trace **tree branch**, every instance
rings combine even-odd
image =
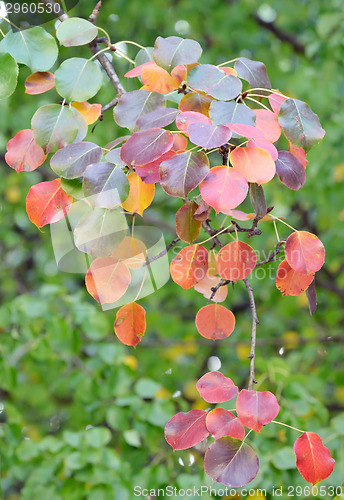
[[[153,261],[157,260],[167,254],[168,251],[181,240],[179,239],[181,238],[177,237],[168,245],[167,245],[165,249],[158,254],[146,260],[144,266],[146,266],[150,265]]]
[[[284,240],[281,240],[277,243],[276,248],[266,259],[257,263],[256,266],[257,267],[276,260],[277,255],[279,255],[282,250],[281,251],[281,246],[286,243],[286,239],[282,239]]]
[[[252,317],[251,347],[250,354],[247,356],[250,360],[250,373],[249,377],[248,390],[252,390],[253,384],[256,384],[257,382],[255,378],[255,357],[256,337],[256,333],[257,325],[259,322],[257,315],[255,301],[254,297],[253,290],[249,281],[247,277],[243,279],[245,285],[248,292],[249,298]]]
[[[121,83],[117,74],[114,69],[112,64],[103,52],[99,52],[100,50],[98,43],[94,39],[88,46],[93,54],[94,54],[102,66],[116,91],[117,95],[120,96],[125,93],[125,90]],[[68,14],[66,14],[60,6],[52,0],[41,0],[46,5],[50,5],[57,18],[62,22],[69,18]],[[100,8],[101,3],[98,2],[96,7],[91,15],[94,23],[98,14],[95,14],[96,10],[98,13]]]
[[[305,47],[297,40],[295,36],[289,34],[284,31],[277,26],[276,26],[274,22],[266,22],[256,14],[254,18],[259,25],[265,29],[271,32],[280,40],[289,44],[294,50],[296,52],[300,54],[305,55]]]

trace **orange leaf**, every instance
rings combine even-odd
[[[28,76],[25,81],[25,93],[33,95],[41,94],[51,89],[55,86],[55,77],[53,73],[47,72],[36,72]]]
[[[194,244],[183,248],[171,262],[170,271],[173,280],[185,290],[191,288],[205,277],[208,266],[208,251],[202,246],[198,244]]]
[[[186,70],[185,66],[181,65],[174,68],[170,74],[164,69],[158,66],[154,62],[154,64],[147,65],[142,68],[141,75],[142,81],[144,85],[142,88],[151,92],[156,92],[164,94],[173,90],[177,89],[184,80],[186,76]]]
[[[88,126],[94,123],[98,119],[101,114],[101,110],[102,108],[101,104],[91,104],[86,101],[87,102],[73,102],[72,106],[76,109],[82,114]]]
[[[122,207],[129,212],[133,213],[137,213],[142,216],[143,212],[152,202],[154,197],[155,191],[155,184],[145,184],[138,175],[134,171],[127,176],[129,182],[130,188],[129,195],[127,199],[122,203]]]
[[[209,108],[211,103],[214,99],[210,96],[202,92],[194,92],[196,93],[191,93],[184,95],[180,102],[178,107],[182,112],[191,111],[197,112],[209,116]]]
[[[131,280],[131,275],[125,263],[121,262],[116,258],[112,257],[101,257],[94,260],[87,272],[85,280],[87,290],[99,304],[105,304],[112,303],[120,299],[124,294],[126,292]]]
[[[225,72],[226,75],[230,75],[237,76],[238,74],[236,70],[234,68],[230,67],[222,67],[224,66],[220,67],[221,70]]]
[[[145,309],[137,303],[133,302],[120,308],[116,315],[116,319],[114,325],[114,331],[118,338],[123,344],[135,347],[143,338],[146,328]]]
[[[254,182],[260,184],[266,183],[274,177],[276,170],[275,163],[267,151],[258,147],[242,147],[234,149],[230,156],[230,160],[235,170],[240,172],[248,182]]]
[[[138,238],[134,238],[130,236],[126,236],[122,241],[117,249],[113,252],[111,256],[121,261],[125,261],[126,266],[130,269],[135,269],[139,267],[146,261],[147,251],[146,245]]]
[[[35,142],[32,129],[24,129],[19,132],[11,139],[7,142],[7,152],[5,155],[5,159],[8,165],[16,170],[18,173],[22,171],[32,171],[39,167],[45,160],[46,156],[43,149]]]
[[[217,258],[217,264],[219,273],[222,278],[236,282],[238,280],[243,279],[249,275],[255,267],[257,260],[257,255],[251,246],[243,242],[237,240],[226,245],[219,251]]]
[[[194,285],[194,289],[198,292],[202,294],[205,298],[210,299],[213,293],[212,288],[217,286],[221,279],[220,277],[209,274],[209,269],[203,280]],[[222,302],[227,298],[228,289],[226,285],[220,287],[216,292],[212,300],[213,302],[218,303]],[[209,260],[208,263],[209,266]]]
[[[293,145],[289,140],[288,145],[288,151],[295,157],[300,161],[304,168],[306,168],[308,161],[306,157],[306,153],[304,149],[301,147],[300,147]]]
[[[297,272],[305,274],[313,273],[319,270],[323,265],[325,257],[325,249],[319,238],[314,234],[304,231],[296,231],[288,237],[285,246],[285,257],[289,265]]]
[[[283,295],[291,295],[295,296],[299,295],[305,291],[309,286],[312,282],[314,278],[314,273],[306,274],[300,273],[291,268],[291,267],[285,259],[279,264],[276,280],[276,284],[277,288],[281,291]]]
[[[254,109],[256,116],[256,128],[262,131],[264,135],[266,140],[272,143],[276,142],[279,138],[281,134],[282,129],[278,121],[278,116],[271,111],[263,109]]]
[[[197,313],[195,321],[198,332],[205,338],[214,340],[227,338],[233,331],[235,327],[235,316],[230,310],[218,304],[210,304],[203,307]]]
[[[26,198],[26,208],[29,219],[39,228],[47,224],[56,222],[64,218],[68,212],[72,203],[72,197],[67,195],[61,187],[61,179],[56,179],[52,181],[42,182],[31,187]]]

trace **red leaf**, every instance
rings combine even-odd
[[[306,153],[303,148],[293,145],[289,140],[288,145],[288,150],[294,157],[300,161],[304,168],[306,168],[308,161],[306,157]]]
[[[226,377],[220,372],[215,371],[213,372],[209,372],[202,376],[198,381],[196,387],[200,395],[206,402],[211,403],[222,403],[230,400],[234,398],[238,393],[238,388],[233,382],[230,378]]]
[[[206,116],[200,112],[188,111],[187,112],[183,112],[179,114],[176,120],[176,125],[179,130],[186,133],[186,135],[188,135],[187,130],[190,125],[194,123],[204,122],[210,124],[212,124],[211,120]]]
[[[119,309],[116,315],[116,319],[114,325],[114,330],[117,337],[123,344],[135,347],[143,338],[146,328],[145,309],[137,303],[134,302],[127,304]]]
[[[188,130],[189,138],[191,142],[205,149],[209,149],[218,147],[226,143],[230,139],[232,134],[230,129],[223,125],[211,125],[213,124],[199,122],[189,125]]]
[[[197,313],[195,321],[198,332],[205,338],[214,340],[227,338],[233,331],[235,327],[235,318],[233,313],[228,309],[218,304],[210,304],[201,308]]]
[[[222,437],[229,436],[242,440],[245,435],[245,431],[244,427],[238,418],[231,412],[221,408],[216,408],[208,413],[206,419],[206,425],[209,432],[213,435],[214,439],[218,439]]]
[[[208,269],[208,251],[203,246],[196,244],[183,248],[171,262],[170,270],[172,279],[179,285],[186,290],[194,286],[195,284],[203,279]]]
[[[127,72],[124,76],[128,78],[132,78],[141,76],[143,69],[143,68],[152,66],[152,67],[156,66],[156,63],[154,61],[150,60],[138,66]]]
[[[87,272],[85,280],[87,290],[99,304],[113,303],[122,297],[127,290],[131,280],[131,276],[127,266],[116,258],[112,257],[99,257],[93,261]]]
[[[173,134],[160,128],[153,128],[134,133],[122,147],[121,150],[121,159],[129,166],[145,165],[146,164],[152,162],[157,159],[165,153],[170,150],[173,144]]]
[[[44,225],[56,222],[64,218],[68,212],[72,203],[72,197],[67,195],[61,187],[61,179],[56,179],[52,181],[42,182],[31,187],[26,198],[26,208],[29,219],[39,228],[44,226]]]
[[[255,268],[257,260],[257,255],[251,246],[241,241],[233,241],[222,248],[218,254],[217,259],[217,264],[219,273],[222,278],[236,282],[237,281],[246,278],[252,271]]]
[[[256,115],[256,127],[263,132],[265,139],[266,140],[272,143],[276,142],[279,138],[281,134],[282,129],[278,121],[278,118],[276,114],[268,110],[264,109],[255,109],[254,111]]]
[[[40,94],[45,92],[51,89],[55,86],[55,77],[53,73],[47,72],[35,72],[25,79],[25,93],[32,95]]]
[[[247,181],[259,184],[267,183],[274,177],[276,170],[275,162],[267,151],[258,147],[241,147],[235,149],[230,155],[230,160],[235,170],[239,171]]]
[[[172,148],[173,151],[177,153],[185,152],[188,142],[185,136],[181,134],[174,134],[174,140]]]
[[[320,437],[316,433],[310,432],[305,432],[294,442],[294,450],[297,459],[296,464],[300,473],[306,481],[314,485],[326,478],[332,473],[336,461],[331,457],[329,449],[323,445]]]
[[[160,183],[164,190],[170,195],[182,198],[186,198],[189,193],[200,184],[209,172],[209,161],[204,152],[191,152],[179,153],[173,158],[160,164]]]
[[[176,216],[176,231],[179,238],[183,241],[191,244],[198,236],[202,225],[202,222],[195,219],[193,217],[194,214],[199,207],[197,203],[193,201],[190,201],[185,204],[177,211]]]
[[[241,173],[231,168],[224,166],[216,166],[210,170],[207,176],[200,186],[200,192],[203,199],[206,203],[215,209],[216,213],[222,212],[222,213],[226,214],[228,210],[234,209],[244,201],[247,195],[248,189],[248,183]]]
[[[323,265],[325,258],[325,249],[319,238],[314,234],[304,231],[296,231],[288,237],[285,246],[285,257],[289,265],[297,272],[305,274],[313,273],[319,270]]]
[[[203,199],[200,204],[193,217],[194,217],[194,219],[199,221],[203,221],[208,219],[211,211],[211,208]]]
[[[258,432],[260,432],[261,428],[273,420],[279,414],[279,406],[276,397],[269,391],[260,392],[256,391],[242,389],[238,395],[236,405],[237,415],[240,420],[245,426]]]
[[[161,156],[152,162],[148,163],[143,166],[136,166],[135,169],[136,174],[147,184],[154,184],[160,182],[160,178],[159,169],[162,162],[170,159],[176,156],[176,151],[170,150],[165,153]]]
[[[198,444],[210,434],[206,427],[206,419],[207,413],[203,410],[194,409],[186,413],[182,412],[178,413],[169,420],[165,427],[165,440],[172,446],[174,450],[181,450],[189,448]]]
[[[33,131],[30,129],[24,129],[19,132],[11,139],[7,142],[7,152],[5,155],[5,159],[8,165],[16,170],[18,173],[22,171],[32,171],[39,167],[45,160],[46,156],[44,151],[35,141],[33,137]]]
[[[277,288],[281,291],[283,295],[289,295],[296,296],[301,294],[307,289],[314,279],[314,273],[306,274],[300,273],[291,268],[287,261],[283,260],[279,265],[277,274],[276,279],[276,284]]]
[[[215,481],[234,488],[241,487],[250,482],[256,477],[259,469],[259,462],[258,457],[251,447],[239,440],[231,437],[222,437],[209,446],[205,453],[204,464],[205,472]]]

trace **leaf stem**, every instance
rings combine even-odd
[[[216,66],[220,67],[223,66],[224,66],[233,62],[237,61],[239,59],[237,58],[230,60],[222,63]]]
[[[277,217],[270,214],[267,214],[267,216],[268,216],[274,220],[277,220],[285,225],[294,231],[297,232],[297,230],[293,227],[281,219]]]
[[[268,92],[279,95],[288,99],[288,96],[286,96],[280,92],[277,91],[272,89],[260,88],[253,88],[249,90],[252,91],[263,91]],[[263,97],[262,95],[261,97]]]
[[[262,103],[258,101],[257,100],[252,98],[248,95],[247,95],[245,99],[247,99],[253,102],[254,102],[259,105],[265,109],[269,111],[272,111],[269,108]]]
[[[144,47],[138,43],[133,41],[127,40],[121,41],[123,40],[116,42],[116,44],[122,43],[135,45],[136,46],[140,48],[141,49],[145,49],[145,47]]]
[[[302,433],[306,432],[306,431],[298,429],[298,428],[291,426],[282,422],[277,421],[273,420],[269,423],[273,423],[287,427],[298,432]]]
[[[88,59],[88,61],[90,61],[97,57],[99,54],[110,50],[110,48],[108,47],[104,47],[106,48],[102,49]]]

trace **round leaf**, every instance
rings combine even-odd
[[[121,159],[129,166],[140,166],[152,162],[157,159],[165,153],[170,150],[173,144],[173,135],[167,131],[160,128],[153,128],[134,133],[124,144],[121,149]]]
[[[256,118],[254,111],[246,105],[238,103],[234,101],[227,102],[217,101],[215,100],[211,102],[209,110],[209,115],[214,125],[226,125],[227,123],[236,124],[243,124],[253,126],[255,126],[255,122]]]
[[[69,179],[74,179],[83,175],[88,165],[98,162],[100,160],[102,152],[101,148],[95,144],[90,142],[74,142],[57,151],[51,159],[50,163],[52,170],[60,176]]]
[[[93,61],[82,58],[73,57],[64,61],[55,72],[55,76],[56,90],[62,97],[68,101],[77,101],[79,102],[86,101],[96,95],[102,84],[102,74],[98,65]]]
[[[205,149],[210,149],[218,147],[226,143],[230,139],[232,134],[230,129],[223,125],[213,125],[208,123],[204,123],[196,123],[189,125],[188,130],[189,138],[191,142]]]
[[[276,114],[268,110],[264,109],[255,109],[254,111],[256,115],[256,127],[263,132],[265,140],[272,143],[276,142],[279,138],[281,134],[281,127],[278,121],[278,118]]]
[[[314,234],[304,231],[296,231],[288,237],[285,246],[285,257],[289,265],[297,272],[305,274],[313,273],[319,270],[323,265],[325,258],[325,249],[319,238]]]
[[[306,481],[314,485],[326,478],[331,474],[334,468],[335,461],[331,456],[329,449],[323,445],[321,438],[316,433],[310,432],[305,432],[294,442],[294,451],[296,455],[296,464],[300,473]]]
[[[276,171],[282,183],[288,187],[293,190],[297,190],[302,187],[306,180],[306,176],[304,167],[302,164],[294,155],[287,151],[279,151],[277,160],[275,161],[276,167]]]
[[[126,200],[122,203],[122,207],[129,212],[133,213],[137,213],[142,216],[144,210],[150,206],[153,200],[155,192],[155,184],[145,184],[141,179],[135,172],[131,172],[127,177],[130,186],[129,191],[129,195]],[[126,188],[123,182],[122,189],[123,195],[124,197]]]
[[[46,156],[43,149],[39,146],[36,143],[33,136],[33,131],[30,129],[25,129],[17,133],[7,144],[7,151],[5,155],[5,159],[8,165],[15,169],[18,173],[22,171],[32,171],[39,167],[45,160]]]
[[[208,268],[208,251],[203,246],[196,244],[183,248],[171,262],[170,270],[172,279],[185,290],[189,289],[204,278]]]
[[[160,174],[159,172],[161,163],[174,157],[177,153],[171,150],[165,153],[160,157],[152,162],[148,163],[143,166],[136,166],[135,171],[139,177],[143,180],[145,184],[154,184],[160,182]]]
[[[116,319],[114,325],[114,330],[117,337],[123,344],[135,347],[143,338],[146,328],[145,309],[137,303],[133,302],[120,308],[116,315]]]
[[[260,432],[261,428],[273,420],[279,414],[279,406],[276,397],[271,392],[267,391],[262,392],[242,389],[238,395],[236,405],[237,415],[243,425],[257,432]]]
[[[218,100],[230,101],[239,95],[242,89],[242,84],[238,77],[228,75],[216,66],[207,64],[197,66],[191,70],[188,76],[188,83],[193,89],[202,91]]]
[[[262,62],[251,60],[245,57],[239,57],[235,63],[234,67],[237,72],[239,77],[244,79],[250,84],[251,88],[264,88],[271,89],[271,84],[267,74],[266,67]],[[254,92],[260,92],[259,90]]]
[[[57,104],[51,104],[42,107],[37,110],[32,119],[31,124],[35,140],[47,153],[54,152],[72,142],[76,139],[78,132],[78,123],[74,114],[67,106],[61,106]]]
[[[216,408],[208,413],[206,419],[206,424],[207,428],[216,440],[222,437],[229,436],[238,439],[242,440],[245,436],[245,431],[244,427],[238,418],[231,412],[221,408]]]
[[[157,109],[164,108],[165,104],[165,98],[160,94],[156,92],[150,92],[142,89],[124,93],[120,98],[117,105],[115,106],[113,111],[115,120],[119,126],[128,128],[128,129],[133,131],[137,128],[136,123],[138,119]]]
[[[215,371],[213,372],[209,372],[202,376],[197,382],[196,387],[201,397],[206,401],[210,403],[222,403],[230,400],[234,398],[238,393],[238,388],[233,382],[230,378],[226,377],[220,372]]]
[[[107,162],[102,162],[98,163],[93,163],[88,166],[84,174],[83,189],[85,196],[90,198],[91,205],[98,207],[112,209],[120,205],[123,201],[127,199],[129,194],[129,182],[127,177],[120,167]]]
[[[209,162],[207,156],[202,152],[187,152],[178,154],[171,159],[161,163],[159,171],[160,171],[160,182],[164,190],[170,195],[182,198],[186,198],[189,193],[200,184],[209,172]]]
[[[274,177],[276,170],[275,164],[269,153],[264,149],[253,147],[242,147],[234,149],[230,156],[230,160],[235,170],[240,172],[248,182],[260,184],[267,183]]]
[[[69,210],[72,203],[72,198],[68,196],[61,187],[61,179],[56,179],[52,181],[42,182],[31,187],[26,198],[26,208],[29,219],[39,228],[51,223],[57,222],[65,217]]]
[[[14,58],[10,54],[6,53],[0,53],[0,100],[8,97],[13,94],[15,90],[17,85],[18,71],[18,66]]]
[[[189,448],[198,444],[210,434],[206,427],[206,419],[207,413],[203,410],[194,409],[186,413],[182,412],[178,413],[167,422],[165,429],[165,440],[172,446],[174,450],[181,450]]]
[[[179,65],[192,64],[198,61],[202,53],[202,49],[199,43],[190,39],[183,39],[176,36],[172,36],[165,38],[159,36],[156,40],[153,52],[153,57],[156,63],[163,68],[169,71]]]
[[[230,487],[241,487],[250,482],[256,477],[259,469],[259,462],[258,457],[251,447],[239,440],[231,437],[222,437],[214,442],[206,451],[204,461],[205,472],[215,481]]]
[[[248,192],[248,183],[241,173],[231,168],[224,166],[216,166],[210,170],[207,176],[200,186],[200,192],[203,199],[206,203],[215,209],[216,213],[222,212],[226,214],[228,210],[234,209],[244,201]]]
[[[225,245],[218,254],[217,259],[218,272],[222,278],[235,282],[245,278],[252,272],[256,265],[257,259],[257,255],[251,246],[243,242],[237,240]]]
[[[195,290],[200,293],[206,298],[210,300],[211,296],[213,302],[218,303],[223,302],[226,298],[228,293],[228,289],[227,285],[222,286],[218,289],[214,295],[212,289],[218,285],[221,279],[219,276],[215,276],[210,273],[208,266],[208,271],[206,275],[203,279],[194,286]]]
[[[277,274],[276,279],[276,284],[277,288],[281,291],[283,295],[288,295],[297,296],[304,292],[307,289],[314,279],[314,274],[304,274],[297,272],[293,269],[290,266],[286,260],[283,260],[279,265]]]
[[[67,47],[84,45],[89,43],[97,36],[98,30],[96,26],[87,20],[76,17],[65,19],[59,26],[56,31],[56,36],[59,41],[61,45],[63,45]]]
[[[101,257],[94,260],[87,272],[85,280],[87,290],[100,305],[115,302],[123,296],[127,289],[131,280],[130,272],[125,264],[117,259],[112,257]]]
[[[227,338],[233,331],[235,326],[235,316],[230,310],[218,304],[210,304],[201,308],[197,313],[195,321],[198,332],[205,338],[214,340]]]
[[[58,51],[55,39],[41,27],[36,26],[31,28],[17,31],[9,31],[0,43],[0,52],[7,52],[19,63],[25,64],[27,66],[34,72],[39,71],[46,71],[50,69],[57,59]]]

